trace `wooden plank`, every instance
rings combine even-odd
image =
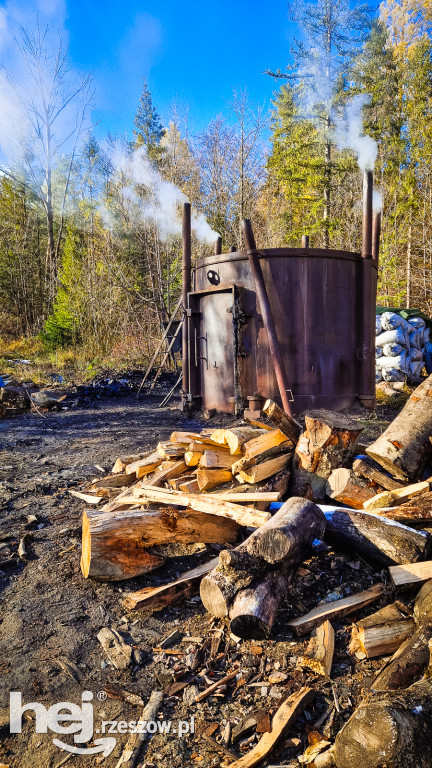
[[[279,501],[281,497],[281,493],[277,492],[268,492],[252,491],[250,492],[216,492],[212,494],[203,494],[203,497],[217,498],[221,501],[227,501],[237,503],[241,503],[266,502],[270,503]]]
[[[218,563],[218,557],[193,569],[187,571],[174,581],[157,587],[146,587],[140,590],[128,594],[124,601],[125,608],[133,609],[158,610],[169,605],[175,604],[177,605],[183,600],[198,593],[201,578],[214,568]]]
[[[432,578],[432,560],[420,562],[403,565],[392,566],[389,569],[390,576],[394,587],[414,584],[422,582]]]
[[[296,635],[302,635],[307,633],[313,629],[316,625],[324,621],[345,616],[368,605],[373,602],[382,594],[384,587],[383,583],[378,583],[369,589],[348,597],[326,603],[322,603],[305,615],[288,622],[287,626],[293,629]]]
[[[264,733],[256,746],[245,755],[232,763],[229,764],[228,768],[252,768],[262,761],[273,749],[285,730],[296,721],[299,716],[310,702],[314,699],[315,693],[311,688],[303,687],[284,701],[275,714],[272,721],[272,728],[270,733]]]
[[[157,489],[147,484],[133,488],[133,495],[126,498],[129,504],[136,504],[142,501],[152,501],[170,505],[189,507],[198,511],[228,517],[234,520],[243,526],[258,527],[271,517],[270,513],[229,502],[222,501],[209,495],[191,494],[165,489]],[[122,503],[126,502],[124,497]]]

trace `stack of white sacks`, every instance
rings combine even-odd
[[[429,342],[429,331],[424,320],[419,317],[412,317],[408,321],[395,312],[386,312],[381,315],[376,315],[376,381],[397,382],[402,382],[407,379],[414,380],[419,380],[424,363],[423,354],[425,345]]]

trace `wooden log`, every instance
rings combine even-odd
[[[341,509],[325,513],[327,523],[324,536],[324,540],[331,545],[346,551],[355,551],[377,563],[385,565],[414,563],[429,556],[431,549],[431,535],[423,531],[417,531],[404,525],[364,511]]]
[[[229,764],[228,768],[252,768],[264,760],[265,757],[269,754],[283,734],[285,730],[295,722],[307,706],[315,698],[315,692],[310,688],[304,687],[289,696],[281,705],[273,717],[271,729],[270,733],[264,733],[258,743],[247,753],[234,762]]]
[[[125,471],[128,474],[134,474],[138,478],[143,477],[155,471],[163,461],[162,457],[156,451],[146,455],[143,459],[140,459],[127,465]]]
[[[223,550],[220,554],[218,567],[203,579],[200,589],[201,598],[206,609],[214,616],[227,616],[236,594],[250,586],[255,578],[257,585],[270,568],[270,564],[287,562],[290,566],[296,566],[304,559],[314,539],[322,534],[324,519],[322,512],[313,504],[302,499],[289,499],[273,517],[236,548],[230,551]],[[268,584],[259,594],[258,604],[268,588],[273,595],[277,586],[278,596],[282,595],[284,587],[282,583],[270,578]],[[269,562],[262,557],[260,542],[262,538],[262,553],[268,558]]]
[[[329,602],[322,603],[305,615],[289,621],[286,625],[295,631],[295,635],[302,635],[307,633],[323,621],[345,616],[355,611],[363,608],[375,601],[382,593],[384,588],[383,584],[379,583],[362,592],[343,598]]]
[[[133,474],[128,474],[125,472],[119,473],[110,476],[106,476],[93,482],[92,483],[92,489],[102,489],[130,487],[136,480]]]
[[[181,490],[180,486],[196,480],[196,475],[189,472],[188,474],[182,475],[177,478],[175,478],[168,480],[168,485],[174,490]]]
[[[292,458],[291,454],[284,454],[262,462],[245,470],[240,470],[239,475],[244,482],[253,484],[271,476],[290,465]]]
[[[344,505],[357,509],[362,509],[365,502],[376,496],[376,488],[372,488],[370,482],[359,477],[354,471],[347,468],[338,468],[331,473],[326,483],[326,495]]]
[[[284,411],[272,400],[268,399],[264,404],[263,411],[272,423],[286,435],[294,447],[297,444],[301,431],[300,425]]]
[[[330,678],[335,646],[335,635],[334,630],[330,622],[327,620],[315,627],[310,641],[304,655],[301,659],[301,665],[310,669],[317,674]]]
[[[158,610],[169,605],[179,605],[184,600],[198,593],[200,581],[204,575],[213,569],[218,563],[217,557],[201,565],[184,573],[175,581],[156,587],[146,587],[140,590],[128,594],[124,600],[124,604],[127,609],[134,610],[142,609],[147,610]]]
[[[415,622],[411,617],[403,614],[395,603],[384,607],[370,616],[355,623],[351,631],[351,639],[348,650],[351,655],[355,655],[358,659],[371,658],[383,655],[393,654],[400,646],[415,630]]]
[[[239,526],[235,521],[199,512],[189,509],[179,511],[173,508],[161,508],[143,510],[122,510],[113,513],[85,512],[83,516],[82,536],[83,540],[82,568],[84,576],[106,581],[132,577],[148,571],[148,548],[171,543],[210,543],[223,544],[227,542],[233,543],[238,536]]]
[[[383,472],[381,467],[368,457],[363,457],[361,458],[357,458],[353,463],[353,469],[355,473],[373,482],[387,490],[394,490],[402,487],[400,483]]]
[[[295,569],[291,569],[290,572],[274,569],[253,581],[249,587],[239,590],[233,600],[232,606],[229,610],[229,615],[231,622],[230,626],[233,634],[244,639],[261,639],[269,637],[280,605],[284,597],[287,593],[289,584]]]
[[[282,495],[278,492],[253,491],[247,492],[232,492],[228,491],[226,492],[217,492],[210,494],[211,498],[216,498],[222,501],[228,501],[241,504],[241,503],[264,502],[270,503],[279,501]]]
[[[179,486],[178,490],[179,490],[188,494],[193,493],[195,493],[194,494],[199,492],[199,488],[197,479],[195,478],[190,480],[186,482],[182,482]]]
[[[432,578],[432,560],[422,562],[416,562],[405,565],[399,565],[390,567],[389,572],[393,586],[396,588],[404,586],[419,584]]]
[[[292,494],[308,498],[315,502],[324,500],[326,491],[326,483],[332,471],[337,468],[350,466],[355,443],[362,429],[356,422],[343,415],[324,410],[308,412],[305,418],[306,430],[300,437],[295,450],[293,463]]]
[[[266,432],[262,430],[251,427],[239,427],[231,429],[219,429],[212,432],[211,437],[212,440],[219,445],[227,445],[232,455],[236,455],[242,453],[242,445]]]
[[[202,456],[202,452],[199,452],[191,450],[187,450],[184,455],[184,459],[185,463],[188,467],[197,467],[199,463]]]
[[[229,502],[223,502],[210,494],[192,494],[166,489],[158,489],[147,484],[133,487],[133,496],[129,498],[131,503],[150,501],[164,504],[191,508],[197,511],[229,518],[244,526],[257,528],[271,518],[269,513],[253,509],[242,505]]]
[[[422,382],[412,394],[402,410],[380,437],[367,448],[367,454],[396,478],[405,481],[419,478],[431,455],[432,449],[429,439],[432,433],[432,374]]]
[[[418,525],[428,521],[432,520],[432,493],[429,492],[399,506],[379,508],[373,510],[374,514],[387,517],[389,519],[409,525]]]
[[[231,471],[227,469],[207,469],[203,467],[199,467],[197,473],[197,480],[200,491],[204,491],[209,490],[232,480],[233,476]]]
[[[372,510],[376,508],[382,508],[404,503],[414,498],[426,493],[430,490],[430,481],[424,481],[422,482],[416,483],[403,488],[391,491],[385,491],[374,496],[364,502],[364,509]]]
[[[333,758],[338,768],[388,768],[429,768],[432,764],[432,741],[430,737],[430,724],[432,717],[432,683],[428,680],[422,680],[415,683],[405,690],[376,696],[360,705],[336,737]]]

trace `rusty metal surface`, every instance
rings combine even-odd
[[[360,254],[343,251],[283,248],[279,249],[259,250],[261,266],[274,318],[276,329],[294,400],[292,406],[293,412],[299,414],[310,408],[322,407],[337,410],[351,405],[360,396],[373,398],[375,390],[371,342],[374,338],[376,283],[376,265],[370,258],[362,259]],[[197,262],[195,287],[198,292],[211,290],[212,300],[194,293],[190,322],[191,334],[198,325],[201,337],[208,333],[209,365],[194,373],[194,396],[202,396],[202,406],[228,412],[233,412],[233,398],[240,399],[247,408],[247,397],[256,395],[281,401],[262,317],[257,304],[254,283],[246,252],[236,252],[213,257]],[[242,287],[239,303],[233,315],[234,293],[228,291],[229,285]],[[232,304],[226,305],[228,294]],[[225,299],[220,300],[225,289]]]
[[[370,169],[363,172],[363,207],[362,230],[362,256],[366,258],[372,256],[372,228],[373,206],[373,173]]]
[[[183,206],[182,231],[182,295],[183,317],[182,342],[182,357],[183,361],[182,380],[182,405],[185,406],[187,395],[190,389],[189,374],[189,363],[188,361],[189,347],[187,321],[186,315],[188,299],[188,294],[191,289],[191,205],[187,201]]]

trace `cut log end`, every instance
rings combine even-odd
[[[204,577],[200,586],[200,597],[206,609],[214,616],[220,618],[228,616],[229,604],[227,598],[224,594],[219,586],[213,578]]]

